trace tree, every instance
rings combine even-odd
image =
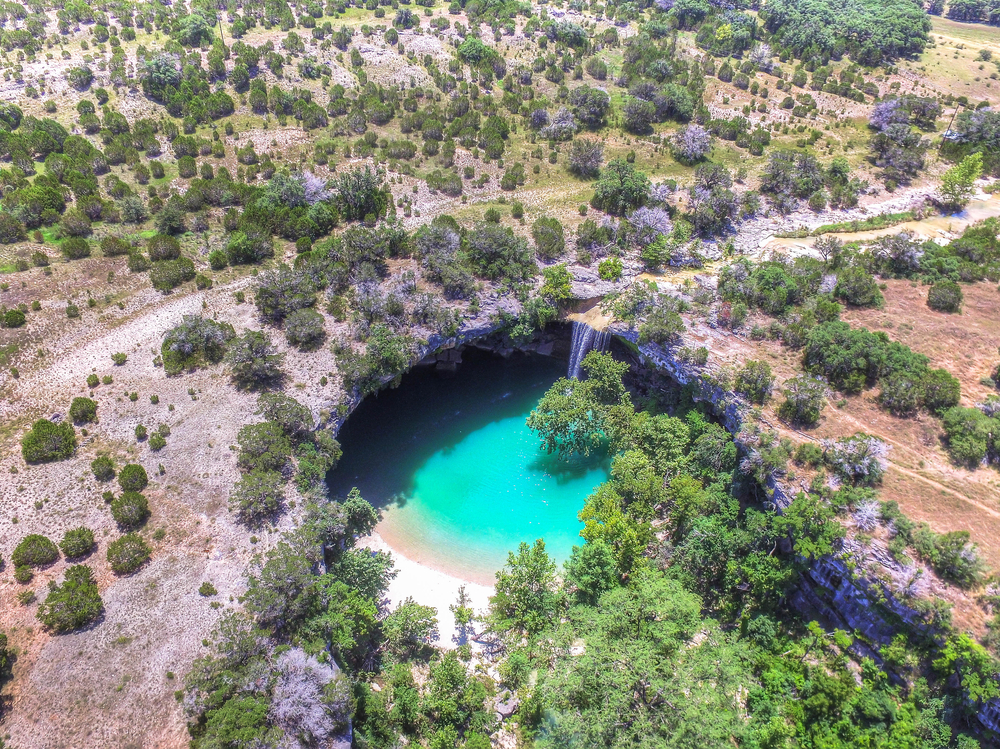
[[[36,617],[48,629],[57,633],[63,633],[82,628],[95,621],[103,613],[103,605],[92,569],[84,565],[74,565],[67,569],[63,583],[49,582],[49,591],[44,602],[40,604]]]
[[[75,397],[72,402],[69,411],[70,416],[76,424],[96,422],[97,414],[97,404],[94,400],[84,397]]]
[[[683,163],[692,164],[704,158],[710,153],[712,146],[710,133],[700,125],[692,123],[681,129],[676,133],[672,141],[673,151],[676,158]]]
[[[595,193],[591,201],[593,207],[616,216],[624,216],[644,204],[649,197],[650,183],[645,174],[636,170],[632,165],[621,159],[616,159],[609,163],[595,187]]]
[[[490,599],[491,624],[494,631],[508,636],[535,635],[547,627],[561,604],[555,575],[556,565],[546,551],[544,541],[538,538],[531,547],[523,541],[519,546],[517,554],[509,551],[507,563],[496,575],[495,595]]]
[[[406,597],[385,619],[382,626],[386,650],[401,661],[409,660],[428,650],[428,644],[437,638],[438,631],[437,609],[417,604],[412,597]]]
[[[752,403],[763,404],[769,399],[774,382],[774,378],[770,366],[764,361],[751,360],[746,363],[737,374],[735,387],[737,391],[746,396]]]
[[[532,251],[524,239],[514,234],[511,228],[485,222],[478,225],[467,235],[469,263],[478,274],[490,280],[524,281],[534,276],[537,270]]]
[[[63,554],[69,559],[80,558],[90,553],[95,544],[95,540],[93,531],[85,527],[79,527],[67,531],[60,542],[59,546]]]
[[[326,335],[323,315],[312,309],[306,308],[296,310],[290,313],[285,320],[285,331],[288,342],[302,350],[315,350],[323,341]]]
[[[597,129],[604,125],[611,107],[609,95],[600,89],[584,85],[571,90],[569,97],[569,102],[577,119],[588,128]]]
[[[281,425],[275,422],[266,421],[261,423],[246,425],[240,429],[237,438],[240,448],[238,463],[243,470],[279,471],[285,466],[292,452],[292,445]]]
[[[870,273],[860,266],[850,266],[838,274],[834,295],[854,306],[880,308],[884,305],[884,299],[876,281]]]
[[[947,170],[943,176],[940,191],[945,202],[949,207],[960,209],[966,207],[973,194],[975,181],[983,174],[983,153],[977,152],[965,156],[961,162]]]
[[[270,233],[259,227],[249,225],[230,234],[227,241],[226,250],[226,255],[229,265],[235,265],[257,263],[274,255],[273,240]]]
[[[143,466],[138,464],[127,464],[121,470],[118,475],[118,482],[123,491],[127,491],[140,492],[148,486],[148,476]]]
[[[15,567],[43,567],[52,563],[58,559],[59,553],[55,543],[43,535],[37,534],[30,534],[20,541],[12,553],[11,560]]]
[[[543,216],[538,218],[532,226],[532,234],[535,244],[536,253],[541,259],[549,261],[556,259],[565,252],[565,243],[562,224],[558,219]]]
[[[46,419],[41,419],[33,423],[31,430],[23,437],[21,442],[23,459],[28,463],[42,463],[63,460],[70,457],[75,451],[77,444],[75,433],[72,425],[64,422],[55,423]]]
[[[608,355],[592,352],[585,357],[582,367],[588,376],[585,380],[560,378],[545,394],[527,418],[527,426],[539,435],[547,452],[567,457],[574,454],[586,456],[604,447],[605,427],[609,407],[621,401],[624,396],[620,378],[628,365],[615,362]]]
[[[97,480],[102,481],[108,481],[115,477],[115,470],[113,461],[109,456],[102,455],[91,462],[91,470]]]
[[[822,379],[803,374],[791,378],[785,381],[783,388],[785,400],[779,409],[779,415],[788,422],[799,425],[811,426],[818,422],[822,411],[826,404],[827,385]]]
[[[568,159],[569,170],[580,177],[589,178],[598,176],[604,157],[604,146],[600,141],[590,138],[575,138],[572,143]]]
[[[284,356],[275,350],[268,335],[262,331],[247,331],[243,336],[233,339],[226,354],[225,359],[230,368],[233,379],[238,385],[248,388],[264,387],[283,378],[284,374],[281,368]]]
[[[568,584],[574,588],[578,599],[591,605],[595,604],[603,593],[614,588],[619,582],[616,560],[605,542],[599,540],[595,542],[573,547],[570,558],[565,564],[565,577]]]
[[[112,516],[121,528],[129,530],[137,528],[143,524],[149,516],[148,501],[144,495],[136,491],[125,491],[111,502],[111,508]]]
[[[656,111],[655,105],[651,102],[636,98],[630,97],[626,101],[622,109],[624,128],[635,134],[643,135],[652,132],[652,123],[655,119]]]
[[[305,272],[293,269],[283,263],[275,269],[260,275],[255,292],[255,303],[262,316],[277,324],[281,324],[291,312],[316,304],[315,287],[311,278]]]
[[[222,361],[229,343],[236,336],[233,327],[227,323],[222,323],[196,315],[184,315],[180,324],[166,333],[161,348],[161,355],[166,375],[177,375],[185,370],[192,371],[198,367]]]
[[[366,219],[367,217],[378,218],[384,214],[392,193],[384,186],[384,176],[379,172],[374,172],[366,166],[364,170],[356,169],[339,175],[334,184],[335,200],[344,219],[349,221]]]
[[[251,526],[259,525],[266,519],[276,514],[284,504],[284,481],[279,472],[255,470],[241,476],[231,492],[229,500],[230,511],[235,513],[241,521]]]
[[[149,560],[152,551],[142,538],[137,533],[128,533],[110,544],[107,549],[107,559],[113,571],[117,574],[128,574],[137,570]]]
[[[937,311],[955,313],[960,311],[963,300],[962,289],[958,283],[948,280],[941,280],[931,285],[928,291],[927,305]]]

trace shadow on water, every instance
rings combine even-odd
[[[430,368],[419,368],[404,376],[399,388],[384,391],[362,402],[341,429],[338,437],[343,449],[343,456],[337,467],[327,475],[330,496],[345,496],[355,485],[376,508],[402,507],[413,494],[413,475],[434,453],[451,451],[468,435],[494,422],[525,414],[558,378],[566,375],[566,362],[548,357],[516,354],[508,360],[472,348],[463,352],[463,361],[455,377],[443,378]],[[538,462],[538,468],[549,472],[560,481],[567,481],[598,464],[591,461],[562,462],[555,456],[542,456]]]

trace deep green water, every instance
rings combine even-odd
[[[566,362],[546,357],[517,355],[507,360],[468,350],[455,378],[443,379],[428,369],[419,369],[405,376],[400,387],[369,398],[357,408],[339,434],[344,456],[327,478],[331,496],[343,496],[354,486],[384,514],[377,531],[393,549],[409,558],[465,578],[488,583],[518,543],[544,537],[549,552],[560,562],[567,558],[573,545],[583,543],[578,534],[582,526],[576,517],[589,493],[609,476],[607,460],[568,463],[546,454],[524,423],[529,412],[554,381],[565,374]]]

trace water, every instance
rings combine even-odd
[[[547,389],[564,373],[565,362],[541,356],[517,356],[504,360],[476,350],[466,350],[456,377],[444,380],[425,367],[406,375],[399,389],[384,391],[360,404],[338,435],[344,450],[343,459],[327,478],[331,496],[343,496],[354,486],[384,514],[377,531],[394,550],[415,561],[476,582],[492,584],[494,574],[520,542],[544,538],[549,552],[560,562],[567,558],[573,545],[582,543],[577,515],[589,493],[609,476],[607,459],[598,458],[567,463],[544,453],[536,436],[524,425],[527,415]]]
[[[579,379],[582,369],[582,361],[591,350],[605,351],[610,341],[610,335],[606,330],[598,331],[585,322],[579,321],[572,321],[572,330],[571,352],[567,374],[569,378]]]

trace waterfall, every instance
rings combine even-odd
[[[579,379],[583,360],[590,351],[595,349],[602,352],[606,350],[610,341],[610,335],[608,331],[597,331],[585,322],[573,321],[572,326],[572,335],[571,350],[567,374],[568,378]]]

